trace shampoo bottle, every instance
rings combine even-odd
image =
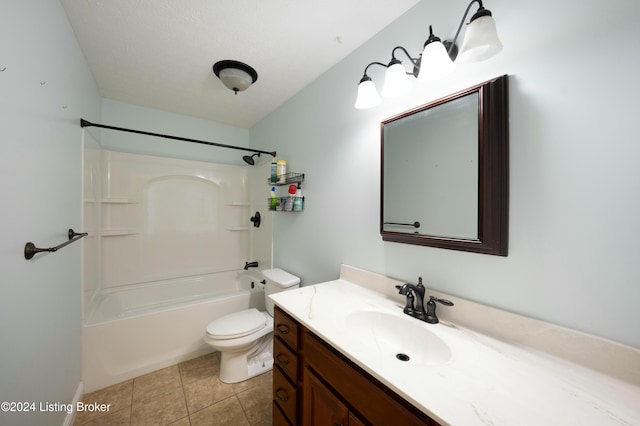
[[[294,206],[295,197],[296,191],[296,185],[290,185],[288,191],[289,196],[286,200],[285,209],[287,211],[292,211]]]
[[[276,183],[277,177],[277,164],[275,160],[276,159],[274,159],[271,164],[270,181],[272,183]]]
[[[302,191],[299,185],[296,190],[293,207],[294,212],[295,211],[302,211],[303,209],[303,201],[304,199],[302,195]]]
[[[286,181],[286,160],[278,160],[277,163],[277,182],[280,183],[285,183]]]
[[[272,187],[271,190],[270,209],[270,210],[275,211],[277,206],[277,199],[275,193],[275,187]]]

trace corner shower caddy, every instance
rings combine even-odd
[[[305,174],[303,173],[288,172],[283,175],[276,176],[276,180],[274,183],[270,178],[266,179],[269,186],[274,187],[288,186],[292,184],[297,184],[297,188],[301,188],[301,185],[305,178]],[[270,211],[294,212],[296,213],[304,210],[305,196],[302,197],[302,208],[299,210],[285,210],[282,206],[291,198],[288,196],[280,196],[276,198],[276,208],[273,208],[272,203],[272,199],[268,197],[267,204]]]

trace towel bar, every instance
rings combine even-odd
[[[66,246],[88,235],[88,233],[77,233],[72,229],[68,229],[68,241],[64,242],[57,246],[49,248],[40,248],[36,247],[34,243],[28,241],[25,245],[24,252],[25,259],[29,260],[33,258],[37,253],[44,252],[56,252],[57,250]]]

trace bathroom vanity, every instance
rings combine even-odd
[[[273,409],[274,425],[304,424],[309,425],[353,425],[375,424],[436,425],[437,423],[403,399],[280,309],[276,308],[274,320],[275,325],[274,354],[274,404]]]
[[[439,324],[428,324],[403,314],[404,301],[395,288],[399,281],[343,265],[340,279],[270,296],[276,304],[274,334],[273,425],[350,425],[373,424],[434,425],[531,425],[550,424],[619,425],[640,424],[639,388],[640,350],[591,337],[508,313],[454,298],[455,307],[438,307]],[[558,337],[557,346],[565,349],[569,346],[602,364],[595,370],[560,356],[547,341],[549,351],[542,351],[536,343],[529,347],[508,338],[509,327],[517,328],[517,335]],[[450,320],[458,317],[463,324],[465,314],[475,315],[478,308],[498,328],[507,330],[504,340]],[[458,308],[463,315],[450,315]]]

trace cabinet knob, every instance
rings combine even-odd
[[[287,325],[279,324],[276,327],[277,331],[281,333],[282,334],[288,334],[289,332],[289,328]]]
[[[284,402],[288,401],[289,397],[285,389],[281,388],[277,388],[275,392],[275,396],[281,401]]]
[[[285,366],[288,365],[289,361],[284,359],[281,359],[282,353],[278,353],[275,357],[276,361],[280,364]]]

